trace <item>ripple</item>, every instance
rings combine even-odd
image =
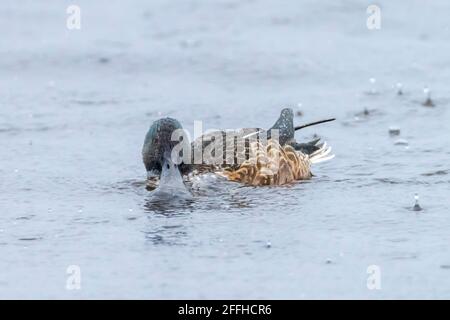
[[[386,184],[401,184],[405,182],[402,182],[402,181],[398,179],[388,178],[375,178],[374,180],[381,183]]]
[[[92,106],[111,105],[117,105],[121,103],[118,100],[112,99],[96,100],[86,99],[71,99],[70,102],[76,104],[86,106]]]
[[[34,215],[30,215],[26,216],[20,216],[15,219],[17,220],[30,220],[34,217],[36,216]]]
[[[0,133],[20,133],[22,130],[20,128],[14,127],[2,127],[4,128],[0,128]]]
[[[150,198],[146,200],[143,206],[144,211],[151,213],[158,214],[171,217],[174,216],[178,216],[193,212],[194,209],[195,199],[178,199],[178,201],[171,201],[156,199],[150,197]]]
[[[40,236],[38,237],[24,237],[17,239],[20,241],[34,241],[41,240],[44,238]]]
[[[180,225],[173,225],[168,227],[167,226],[163,226],[155,228],[155,230],[143,231],[145,235],[146,240],[148,240],[154,245],[182,246],[187,244],[183,241],[188,238],[188,233],[184,230],[186,226]]]
[[[345,126],[353,126],[359,123],[363,123],[369,121],[370,119],[378,117],[384,114],[383,112],[377,109],[371,109],[365,108],[361,111],[359,111],[349,116],[349,119],[344,121],[343,124]]]
[[[406,242],[410,240],[407,238],[392,238],[387,240],[390,242],[397,243],[399,243]]]
[[[128,193],[126,192],[131,191],[134,193],[141,195],[143,195],[147,193],[145,188],[146,184],[146,180],[142,179],[127,179],[117,182],[113,183],[109,185],[103,185],[95,187],[94,188],[98,189],[102,192],[107,193],[113,193],[117,192],[122,193]]]
[[[79,223],[83,224],[88,225],[107,224],[111,222],[110,221],[105,219],[106,220],[99,220],[92,219],[92,220],[86,221],[82,221]]]
[[[438,176],[447,175],[449,172],[449,170],[437,170],[437,171],[420,174],[423,176],[428,176],[426,177],[433,176]]]
[[[67,125],[66,124],[56,125],[50,126],[52,125],[45,125],[41,124],[43,125],[37,125],[33,127],[22,128],[20,127],[12,127],[0,128],[0,133],[7,133],[16,135],[19,134],[26,132],[49,132],[55,130],[62,130],[67,129]]]
[[[400,252],[392,255],[391,258],[393,260],[416,260],[418,257],[418,255],[414,253],[404,252]]]

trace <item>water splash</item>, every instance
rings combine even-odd
[[[409,142],[405,139],[399,139],[395,141],[394,144],[394,145],[403,146],[409,146]]]
[[[300,117],[301,116],[303,116],[302,105],[302,103],[298,103],[297,106],[296,115]]]
[[[401,132],[400,128],[395,126],[391,126],[390,128],[389,126],[389,131],[388,131],[390,136],[399,136]]]
[[[423,90],[425,97],[425,101],[423,103],[424,106],[431,107],[436,106],[431,98],[431,92],[430,90],[426,85]]]
[[[416,193],[414,197],[415,201],[415,203],[412,209],[414,211],[421,211],[423,210],[419,203],[419,195]]]
[[[403,95],[403,87],[402,83],[398,82],[400,83],[397,83],[396,88],[397,86],[397,95]]]

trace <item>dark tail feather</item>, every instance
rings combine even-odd
[[[289,144],[297,151],[299,151],[305,154],[309,155],[320,149],[321,145],[322,146],[321,142],[319,145],[320,138],[318,138],[306,143],[301,143],[293,142]]]
[[[334,121],[337,119],[333,118],[330,118],[332,119],[327,119],[314,122],[299,126],[294,127],[295,132],[296,131],[307,127],[316,125],[328,122]]]
[[[273,126],[268,130],[267,138],[270,139],[271,137],[271,130],[275,129],[278,130],[279,136],[279,141],[280,145],[285,145],[286,143],[294,138],[295,133],[293,121],[294,117],[293,110],[289,108],[286,108],[281,111],[280,116]]]

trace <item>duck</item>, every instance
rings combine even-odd
[[[336,120],[332,118],[314,122],[299,126],[294,126],[294,111],[290,108],[283,108],[275,124],[267,130],[260,128],[243,128],[232,130],[216,130],[205,133],[192,142],[183,134],[184,130],[181,124],[178,120],[169,117],[158,119],[152,123],[145,137],[142,152],[143,162],[147,172],[146,190],[152,191],[159,187],[163,170],[177,170],[186,184],[190,183],[194,177],[207,173],[213,173],[230,181],[252,186],[276,186],[290,184],[296,181],[312,179],[313,175],[310,168],[315,164],[333,159],[332,148],[318,138],[305,143],[295,141],[295,131],[311,126]],[[183,137],[178,139],[173,137]]]

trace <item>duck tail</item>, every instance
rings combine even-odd
[[[308,156],[312,164],[315,164],[327,161],[332,159],[336,156],[333,154],[331,154],[332,148],[328,146],[326,142],[322,142],[324,143],[319,143],[315,146],[319,148]]]

